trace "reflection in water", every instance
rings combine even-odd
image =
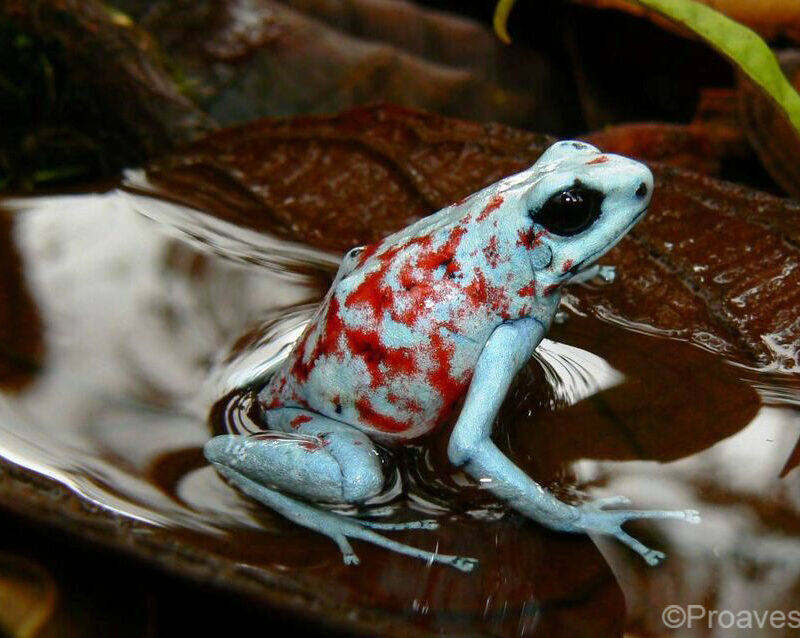
[[[259,319],[309,296],[300,279],[269,278],[257,269],[210,256],[170,238],[184,229],[185,217],[176,214],[175,225],[157,224],[131,211],[123,196],[102,195],[43,200],[37,209],[17,215],[14,234],[25,264],[28,283],[45,323],[48,356],[42,372],[24,393],[2,402],[3,424],[10,431],[3,438],[4,456],[65,483],[96,503],[161,526],[178,524],[212,530],[216,521],[184,510],[143,475],[152,459],[177,447],[201,446],[208,435],[203,423],[209,406],[198,400],[199,390],[208,389],[210,365],[229,349],[233,339]]]
[[[656,590],[665,580],[661,574],[652,579],[641,579],[631,575],[639,570],[606,541],[601,542],[613,568],[623,583],[630,581],[625,589],[627,602],[632,612],[647,618],[650,626],[657,626],[661,609],[668,604],[688,605],[709,604],[708,596],[713,593],[713,608],[734,612],[776,610],[786,613],[796,609],[800,593],[800,485],[795,474],[789,481],[776,481],[800,433],[800,421],[794,411],[764,407],[747,427],[700,454],[664,465],[642,462],[620,464],[591,461],[581,461],[575,469],[582,480],[602,482],[606,494],[624,493],[649,507],[700,507],[703,515],[702,534],[692,534],[676,525],[669,530],[671,542],[681,555],[680,579],[670,584],[668,601]],[[659,607],[652,600],[665,601]],[[714,635],[727,635],[722,631]]]
[[[336,264],[331,256],[250,232],[137,192],[106,195],[47,199],[15,204],[13,236],[25,267],[26,283],[43,319],[46,359],[36,379],[18,393],[0,396],[0,454],[10,461],[54,478],[95,504],[149,524],[192,545],[312,594],[324,609],[348,607],[427,630],[516,635],[618,635],[626,624],[632,634],[661,633],[660,609],[665,605],[706,602],[713,593],[717,606],[780,609],[797,599],[800,565],[800,479],[790,462],[799,433],[800,386],[793,376],[730,365],[716,353],[648,332],[645,326],[625,327],[574,314],[543,343],[515,386],[502,412],[496,440],[529,474],[574,498],[623,493],[645,508],[697,508],[705,518],[701,528],[669,523],[643,525],[636,534],[652,534],[672,558],[662,568],[650,569],[618,545],[601,539],[602,556],[585,537],[553,534],[508,512],[446,461],[447,430],[399,450],[381,450],[388,479],[383,493],[364,506],[341,511],[404,520],[432,514],[442,523],[439,532],[400,532],[392,537],[417,546],[479,557],[482,567],[471,576],[419,563],[371,546],[360,546],[361,567],[346,568],[332,543],[261,508],[227,486],[204,462],[199,449],[212,431],[255,432],[259,427],[248,385],[261,383],[286,355],[308,319]]]
[[[597,393],[624,382],[624,375],[612,367],[602,358],[579,348],[547,339],[542,339],[533,356],[539,363],[544,373],[545,382],[549,385],[558,404],[566,406],[573,405]]]

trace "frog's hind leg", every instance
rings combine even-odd
[[[471,571],[478,562],[472,558],[434,553],[412,547],[384,537],[364,527],[363,522],[320,509],[285,495],[273,489],[268,488],[240,473],[229,469],[222,465],[217,465],[218,471],[246,494],[281,514],[293,522],[328,536],[339,546],[343,556],[344,563],[348,565],[357,565],[359,560],[349,543],[348,538],[356,538],[391,550],[406,555],[432,563],[436,562],[449,565],[465,572]]]
[[[395,524],[373,523],[329,512],[292,497],[335,503],[359,503],[377,494],[383,485],[383,476],[379,454],[366,435],[346,425],[311,412],[287,408],[274,411],[282,414],[270,415],[270,425],[280,426],[285,417],[291,417],[287,422],[294,432],[269,431],[253,436],[222,435],[212,439],[205,445],[205,454],[220,473],[246,494],[293,521],[330,537],[341,549],[346,564],[357,564],[358,560],[346,538],[356,538],[423,560],[448,564],[464,571],[470,571],[476,562],[472,559],[429,552],[411,547],[384,537],[367,528],[388,530],[407,529],[433,529],[437,526],[432,520]]]

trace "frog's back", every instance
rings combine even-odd
[[[364,249],[353,269],[335,284],[284,365],[260,395],[265,408],[293,405],[306,408],[387,438],[413,438],[426,433],[445,420],[465,392],[486,339],[501,321],[525,315],[529,308],[524,288],[534,285],[527,261],[518,261],[524,252],[493,215],[502,204],[502,197],[496,197],[451,207]]]

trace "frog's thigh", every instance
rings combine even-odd
[[[295,424],[293,432],[271,431],[252,436],[224,435],[214,438],[205,445],[205,455],[216,467],[233,471],[261,485],[315,501],[356,503],[366,500],[380,491],[383,481],[380,457],[369,439],[362,433],[346,425],[309,411],[286,408],[268,412],[268,417],[271,427],[284,421]]]

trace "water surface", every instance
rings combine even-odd
[[[355,541],[360,567],[343,566],[338,548],[326,538],[292,524],[232,490],[205,462],[200,449],[211,433],[258,431],[253,394],[298,338],[336,269],[337,256],[246,230],[163,200],[125,193],[46,199],[13,206],[10,237],[20,263],[20,285],[26,289],[41,325],[41,354],[24,382],[7,383],[0,400],[0,453],[7,461],[53,478],[98,507],[136,520],[187,545],[307,595],[319,616],[368,618],[373,629],[507,635],[662,635],[661,610],[667,605],[703,604],[719,609],[792,610],[800,598],[800,487],[795,448],[800,432],[800,380],[787,372],[724,359],[710,342],[705,349],[617,316],[584,316],[574,289],[565,300],[566,321],[556,326],[518,378],[499,416],[494,440],[534,478],[572,502],[616,494],[629,495],[640,508],[700,509],[704,523],[650,522],[629,526],[641,540],[669,554],[666,564],[653,569],[613,540],[552,533],[510,511],[446,461],[447,429],[399,450],[381,450],[387,477],[384,492],[361,508],[343,507],[338,511],[396,521],[436,517],[441,529],[392,533],[397,540],[432,550],[478,557],[481,566],[472,575],[424,563]]]

